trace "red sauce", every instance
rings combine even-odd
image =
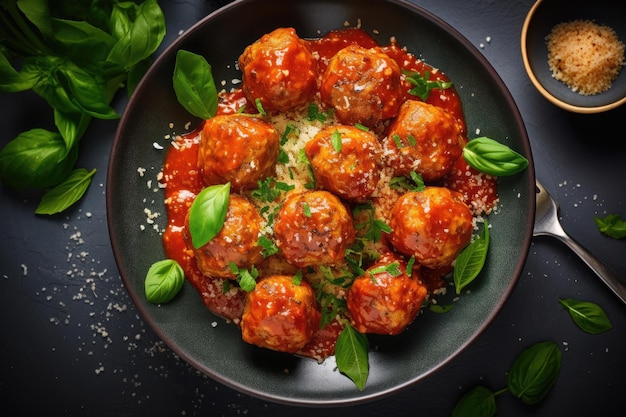
[[[182,267],[188,280],[199,293],[205,306],[215,314],[237,323],[243,311],[244,291],[223,280],[206,277],[201,273],[196,265],[192,251],[188,250],[183,238],[183,230],[188,209],[195,197],[204,186],[197,164],[200,128],[177,138],[167,153],[163,168],[164,180],[166,184],[165,193],[166,210],[168,221],[163,240],[166,256],[177,261]],[[470,203],[476,196],[484,201],[480,204],[492,208],[497,201],[496,179],[474,171],[460,159],[455,171],[445,183],[447,187],[462,191]],[[359,29],[344,29],[330,32],[320,39],[311,39],[306,41],[311,50],[319,55],[318,66],[320,73],[324,70],[330,58],[339,50],[351,44],[370,48],[379,46],[371,36]],[[337,337],[342,327],[336,320],[314,334],[313,338],[298,354],[319,359],[332,355]],[[392,42],[381,48],[404,69],[421,73],[428,70],[431,80],[449,81],[446,75],[425,63]],[[443,90],[433,90],[426,102],[446,109],[462,122],[465,134],[465,122],[461,100],[453,87]],[[218,114],[232,114],[244,107],[249,114],[256,111],[254,104],[249,102],[240,88],[230,92],[220,93],[218,105]],[[451,270],[447,267],[442,269],[424,271],[423,278],[429,288],[436,288],[438,280]],[[405,98],[416,98],[407,92],[414,86],[406,82]]]

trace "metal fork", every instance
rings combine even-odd
[[[536,215],[534,225],[533,236],[551,236],[556,238],[565,244],[577,254],[618,297],[626,304],[626,280],[620,276],[603,263],[594,255],[568,235],[563,229],[558,218],[558,212],[559,208],[558,204],[544,187],[536,180]]]

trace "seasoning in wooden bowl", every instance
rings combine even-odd
[[[608,90],[626,62],[624,56],[625,46],[611,27],[599,24],[593,21],[580,19],[556,24],[546,38],[548,49],[548,62],[554,78],[563,82],[574,91],[582,95],[593,95]]]

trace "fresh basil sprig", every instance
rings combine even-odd
[[[507,387],[512,394],[519,398],[526,404],[532,405],[541,401],[549,392],[555,384],[560,373],[562,354],[555,342],[549,341],[537,343],[526,349],[516,358],[507,376]]]
[[[217,91],[211,70],[211,66],[203,56],[182,49],[177,51],[176,60],[173,77],[173,86],[178,101],[191,115],[204,119],[210,119],[216,114],[218,103]]]
[[[516,174],[527,168],[529,161],[522,155],[503,144],[487,137],[481,137],[470,140],[464,147],[462,153],[463,157],[468,164],[479,171],[494,176],[507,176]]]
[[[612,323],[604,310],[598,305],[592,302],[577,300],[570,298],[565,299],[559,299],[559,303],[565,308],[576,325],[585,332],[592,334],[597,334],[605,332],[612,328]]]
[[[96,168],[89,172],[83,168],[77,168],[60,184],[45,192],[38,206],[35,211],[36,214],[54,214],[62,212],[81,198],[88,188],[96,172]]]
[[[227,214],[230,195],[230,182],[222,185],[216,185],[207,187],[200,191],[192,203],[189,210],[189,231],[193,245],[196,249],[205,245],[219,233],[223,226]]]
[[[56,186],[69,188],[76,178],[68,178],[72,172],[78,152],[78,143],[86,133],[92,118],[114,120],[120,117],[110,104],[119,89],[125,87],[130,95],[152,61],[151,57],[165,36],[165,19],[157,0],[132,1],[54,2],[47,0],[1,0],[0,5],[0,75],[0,93],[16,93],[31,90],[42,98],[51,107],[56,131],[36,128],[17,136],[0,151],[0,180],[9,187],[17,189],[45,189]],[[69,207],[66,193],[52,193],[45,196],[44,206],[56,206],[58,210]],[[56,210],[43,210],[39,207],[37,213],[55,214]]]
[[[455,291],[457,295],[478,276],[484,265],[489,247],[489,229],[487,220],[485,218],[481,235],[463,249],[456,259],[453,272],[453,279],[455,287]]]
[[[185,278],[183,269],[175,260],[169,259],[158,261],[151,265],[145,279],[145,292],[146,298],[150,303],[161,304],[171,301],[181,290],[184,284]]]
[[[338,369],[342,373],[351,379],[355,384],[359,390],[364,390],[369,372],[368,351],[369,343],[366,335],[359,332],[347,323],[337,339],[335,347],[335,356]]]
[[[562,354],[555,342],[549,341],[535,343],[520,353],[513,363],[507,375],[506,386],[494,392],[483,386],[477,386],[464,394],[454,407],[452,411],[452,417],[493,417],[497,412],[495,400],[496,396],[508,391],[524,403],[530,405],[536,404],[545,398],[556,383],[561,369]]]

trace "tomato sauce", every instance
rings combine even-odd
[[[165,195],[167,226],[162,238],[166,256],[178,262],[185,272],[187,279],[200,294],[203,302],[209,310],[217,315],[237,323],[242,315],[245,292],[226,280],[207,277],[200,272],[195,262],[193,252],[187,248],[183,235],[187,212],[195,197],[204,187],[197,161],[201,127],[176,138],[166,155],[163,168],[163,179],[166,184]],[[461,157],[452,173],[444,182],[447,187],[461,191],[465,196],[469,206],[476,197],[481,200],[480,207],[493,207],[497,201],[496,178],[481,174],[470,168]],[[310,49],[318,55],[318,71],[322,74],[333,54],[352,43],[368,48],[379,47],[378,43],[364,31],[359,29],[344,29],[330,32],[322,38],[305,40]],[[335,320],[315,334],[313,338],[298,354],[319,359],[334,354],[335,341],[343,326]],[[451,81],[445,75],[391,42],[389,45],[381,46],[382,50],[397,62],[402,69],[422,73],[428,70],[431,80]],[[464,136],[466,127],[461,100],[453,86],[443,90],[433,90],[426,102],[442,107],[454,115],[462,123]],[[233,114],[245,107],[247,113],[256,112],[255,105],[247,100],[241,88],[219,94],[217,114]],[[449,272],[450,267],[439,270],[429,270],[422,275],[430,287],[436,287],[435,282],[443,275]],[[405,98],[417,99],[407,91],[414,86],[405,81]]]

